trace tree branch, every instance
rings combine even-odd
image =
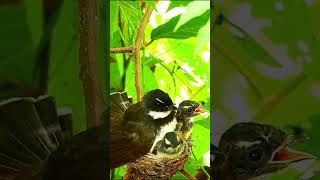
[[[146,11],[140,24],[137,35],[135,41],[135,52],[134,56],[135,60],[135,83],[137,96],[137,100],[138,102],[141,101],[142,97],[141,75],[141,67],[140,50],[143,42],[142,41],[144,36],[144,32],[146,25],[148,22],[150,17],[153,10],[150,6],[146,4]]]
[[[84,93],[85,98],[86,114],[86,118],[88,127],[94,127],[103,124],[102,116],[104,109],[104,105],[101,86],[98,75],[97,60],[97,45],[98,27],[97,0],[79,0],[79,30],[80,40],[79,55],[80,69],[79,76],[82,82]]]
[[[112,48],[110,49],[110,53],[113,53],[111,54],[116,53],[127,53],[134,54],[135,52],[135,48],[131,46],[130,47],[126,47]]]
[[[186,177],[190,180],[198,180],[186,171],[187,170],[182,169],[179,171]]]

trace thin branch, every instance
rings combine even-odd
[[[183,169],[182,169],[179,171],[186,177],[190,180],[198,180],[194,177],[189,173],[185,170]]]
[[[134,54],[135,52],[135,48],[131,46],[129,47],[123,47],[115,48],[111,48],[110,51],[111,54],[116,53],[127,53]]]
[[[262,92],[258,87],[256,83],[253,79],[251,75],[243,66],[243,65],[232,56],[229,54],[214,41],[212,43],[215,50],[216,50],[228,60],[239,72],[239,73],[243,75],[247,81],[249,85],[253,90],[257,98],[260,100],[263,98]]]
[[[198,95],[206,86],[206,84],[205,84],[201,86],[196,92],[192,94],[190,99],[192,99]]]
[[[259,112],[254,116],[253,121],[257,121],[261,120],[264,115],[272,111],[276,105],[277,105],[287,96],[299,86],[306,78],[307,77],[305,73],[301,73],[293,80],[287,84],[284,88],[277,92],[273,95],[264,99],[263,102],[262,106]]]
[[[199,166],[200,168],[206,176],[210,179],[210,177],[209,173],[205,170],[203,166],[199,165],[198,159],[197,158],[194,152],[192,150],[192,154],[195,160]]]
[[[102,124],[103,122],[102,116],[104,109],[104,104],[103,100],[102,89],[98,75],[97,50],[98,23],[97,4],[97,0],[80,0],[79,3],[79,31],[80,39],[79,56],[80,70],[79,75],[82,82],[84,93],[85,98],[86,114],[86,118],[88,127],[94,127]]]
[[[135,41],[135,52],[134,56],[135,60],[135,83],[137,96],[137,100],[138,102],[141,101],[142,97],[141,75],[141,67],[140,50],[142,45],[143,35],[144,37],[144,32],[146,25],[148,22],[150,17],[153,10],[149,5],[146,5],[147,8],[142,20],[139,26],[138,32]]]

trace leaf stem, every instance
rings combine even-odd
[[[261,107],[259,112],[254,116],[253,121],[257,121],[261,120],[262,117],[273,110],[275,106],[279,104],[282,100],[299,86],[306,78],[307,77],[305,73],[302,72],[292,81],[288,83],[285,87],[271,96],[263,99],[262,107]]]
[[[243,65],[232,56],[229,54],[221,47],[214,41],[212,43],[215,50],[216,50],[222,55],[238,70],[240,74],[244,76],[244,77],[247,81],[250,87],[251,87],[255,94],[258,99],[261,100],[263,97],[262,92],[258,87],[256,83],[252,77],[252,75],[245,69]]]
[[[192,154],[194,158],[198,165],[207,177],[210,179],[210,176],[206,170],[205,170],[203,166],[199,165],[197,158],[192,150]]]

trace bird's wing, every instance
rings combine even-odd
[[[129,123],[126,124],[120,121],[116,121],[110,124],[111,125],[110,132],[110,167],[115,168],[130,162],[134,161],[140,157],[148,153],[152,145],[155,138],[155,133],[152,129],[139,122]]]

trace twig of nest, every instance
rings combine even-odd
[[[135,161],[135,162],[127,164],[127,169],[125,175],[123,179],[126,180],[154,180],[159,179],[164,180],[169,179],[178,171],[182,170],[184,166],[185,163],[190,155],[192,151],[192,141],[190,137],[187,142],[183,152],[178,156],[176,158],[170,159],[162,159],[156,158],[156,155],[150,154],[144,156]]]

